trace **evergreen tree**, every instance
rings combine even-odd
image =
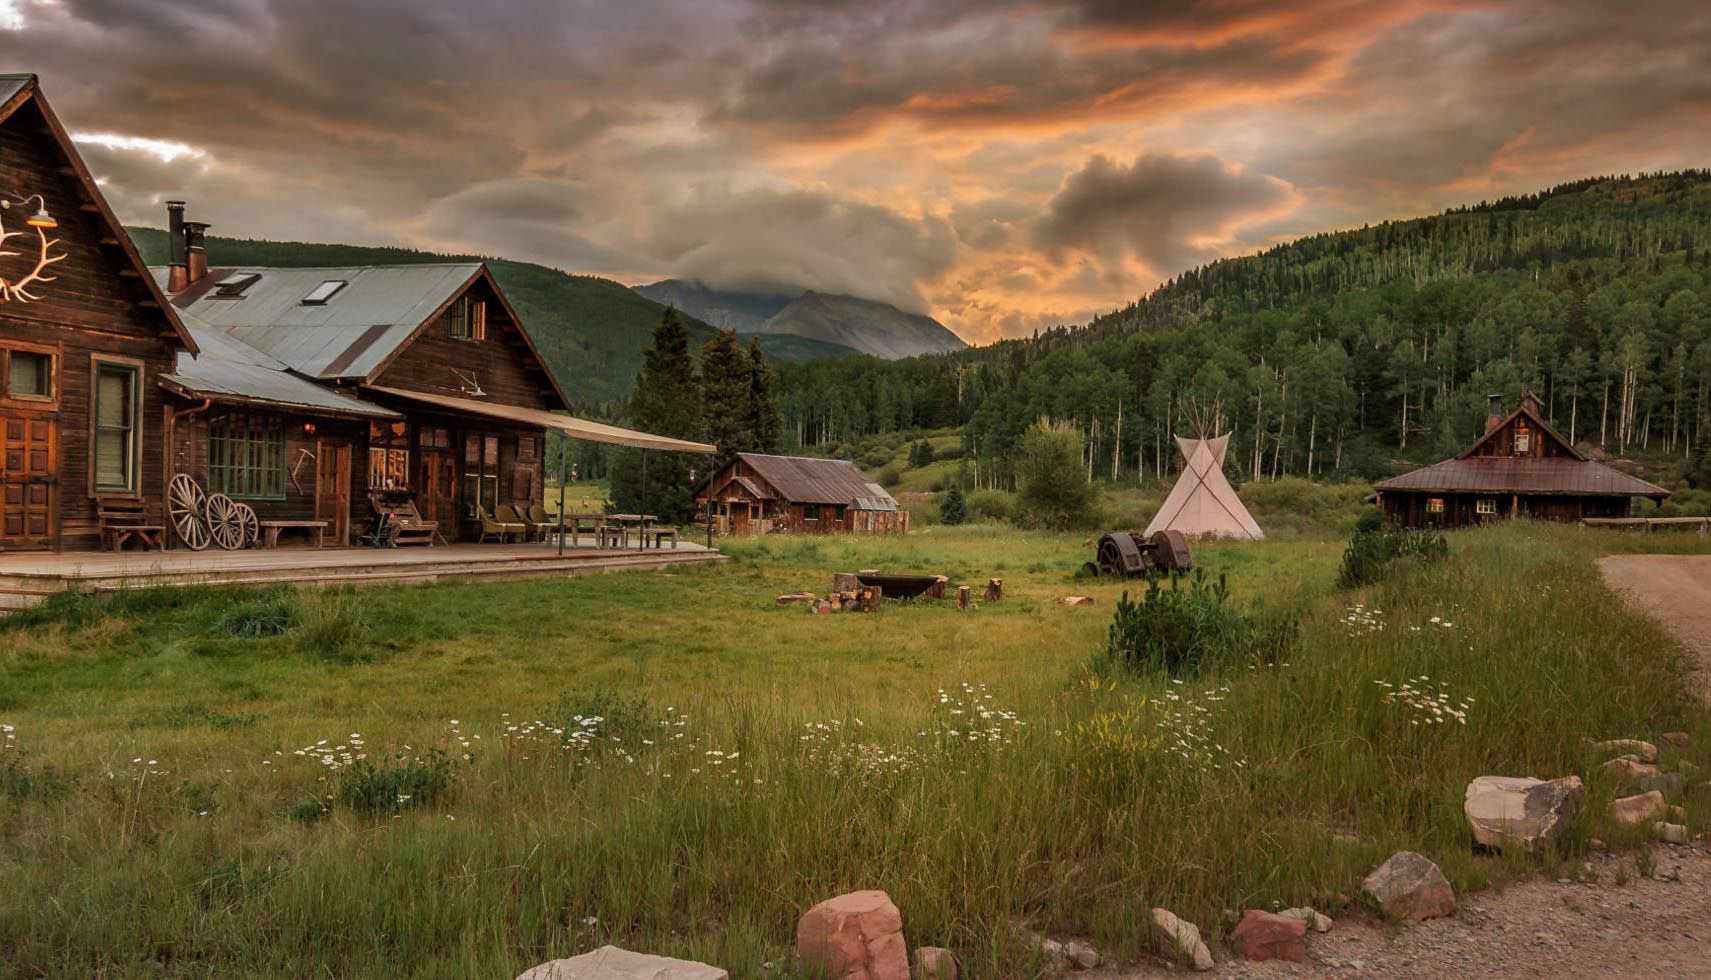
[[[960,525],[966,521],[966,501],[962,487],[957,483],[953,483],[944,493],[940,506],[940,522],[947,525]]]
[[[753,451],[755,444],[750,405],[752,374],[748,353],[738,342],[734,330],[721,330],[703,346],[701,361],[703,405],[707,438],[719,448],[719,455],[714,468],[723,467],[739,453]]]
[[[630,426],[645,432],[689,440],[702,440],[704,427],[700,386],[690,354],[688,334],[675,309],[667,308],[655,330],[651,346],[643,352],[643,365],[630,398],[626,419]],[[612,507],[620,513],[652,513],[669,522],[684,523],[694,515],[694,476],[706,476],[708,462],[688,454],[616,446],[609,456]]]
[[[749,368],[748,423],[751,443],[755,451],[762,453],[777,453],[781,448],[783,425],[777,394],[777,378],[760,347],[758,339],[751,339],[748,349]]]

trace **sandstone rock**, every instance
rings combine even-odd
[[[1683,774],[1676,772],[1654,774],[1640,778],[1634,783],[1635,788],[1642,792],[1658,791],[1669,797],[1680,796],[1683,787],[1684,779]]]
[[[1059,604],[1074,606],[1088,605],[1093,604],[1094,600],[1092,597],[1078,595],[1062,596],[1058,601]]]
[[[1687,748],[1691,743],[1690,735],[1686,732],[1675,731],[1663,733],[1659,736],[1662,741],[1676,748],[1681,749]]]
[[[1363,892],[1373,897],[1388,916],[1397,919],[1416,921],[1453,914],[1457,908],[1453,889],[1436,864],[1418,853],[1405,851],[1395,854],[1371,873],[1363,882]]]
[[[1472,781],[1464,793],[1464,811],[1476,841],[1483,846],[1497,848],[1513,846],[1529,849],[1541,844],[1554,845],[1570,827],[1584,796],[1584,787],[1576,775],[1550,781],[1526,777],[1481,776]]]
[[[909,965],[900,912],[884,891],[866,890],[846,894],[817,904],[802,915],[797,928],[797,952],[810,967],[839,980],[908,980]]]
[[[1049,970],[1056,972],[1064,972],[1070,970],[1074,965],[1063,943],[1051,939],[1039,938],[1037,943],[1041,956]]]
[[[1589,839],[1588,844],[1591,849],[1602,851],[1606,849],[1606,842],[1599,838],[1594,837]]]
[[[1688,828],[1684,825],[1659,821],[1653,823],[1652,828],[1657,839],[1672,844],[1687,844],[1689,840]]]
[[[1627,786],[1644,777],[1655,776],[1661,772],[1656,766],[1630,760],[1634,757],[1624,756],[1605,762],[1600,768],[1612,777],[1618,786]]]
[[[938,947],[920,947],[913,953],[911,980],[958,980],[959,970],[956,960],[950,950]]]
[[[1251,909],[1245,911],[1240,922],[1230,936],[1231,947],[1244,959],[1260,961],[1277,959],[1301,963],[1305,957],[1304,936],[1308,925],[1301,919]]]
[[[1215,965],[1212,955],[1204,942],[1196,925],[1182,920],[1166,909],[1154,908],[1151,913],[1155,942],[1168,954],[1187,962],[1197,971],[1211,970]]]
[[[1677,805],[1672,805],[1668,807],[1668,817],[1672,822],[1683,823],[1687,820],[1687,812],[1684,807]]]
[[[1615,800],[1610,805],[1610,812],[1613,819],[1620,825],[1633,826],[1649,823],[1664,815],[1667,811],[1667,805],[1663,794],[1656,790]]]
[[[1592,743],[1591,749],[1602,754],[1622,754],[1631,753],[1637,755],[1642,763],[1655,763],[1658,756],[1657,747],[1652,743],[1635,739],[1618,739]]]
[[[542,963],[519,975],[517,980],[730,980],[727,971],[706,964],[634,952],[609,945],[579,956]]]
[[[1331,930],[1333,923],[1329,917],[1309,907],[1300,907],[1283,910],[1279,915],[1300,920],[1315,932],[1324,933]]]
[[[1071,941],[1063,945],[1063,951],[1077,969],[1093,969],[1099,965],[1100,957],[1095,947],[1088,943],[1077,941]]]

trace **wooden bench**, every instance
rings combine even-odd
[[[673,550],[677,549],[679,529],[674,526],[657,526],[648,528],[643,531],[643,548],[650,547],[657,549],[662,549],[667,538],[671,539],[671,546]]]
[[[141,543],[145,549],[165,550],[165,525],[150,523],[146,504],[143,500],[132,498],[98,498],[98,519],[103,548],[121,552],[126,544],[134,540]]]
[[[423,520],[412,497],[406,496],[386,496],[370,494],[371,505],[377,513],[390,513],[396,529],[395,546],[432,546],[438,531],[438,522]]]
[[[328,522],[317,520],[263,520],[259,522],[264,538],[263,548],[276,548],[281,532],[289,530],[302,530],[313,533],[315,548],[325,547],[324,537]]]

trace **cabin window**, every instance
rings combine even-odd
[[[456,340],[475,341],[484,340],[486,335],[486,305],[484,301],[474,300],[466,295],[454,300],[443,316],[449,336]]]
[[[475,506],[484,507],[490,516],[497,509],[499,486],[499,436],[491,434],[469,433],[466,438],[464,468],[464,489],[465,505],[473,516]]]
[[[45,352],[16,349],[0,350],[0,372],[3,376],[5,393],[10,398],[33,400],[49,400],[53,398],[54,355]]]
[[[372,422],[370,426],[369,453],[369,486],[371,490],[389,490],[408,489],[410,485],[409,472],[410,455],[407,423],[400,421],[392,423]]]
[[[138,487],[138,459],[140,447],[140,366],[125,363],[95,361],[93,431],[93,485],[97,492],[134,493]]]
[[[276,500],[284,500],[286,459],[283,420],[276,416],[229,414],[211,420],[209,424],[208,453],[208,482],[210,491],[223,493],[231,497]]]
[[[1442,514],[1445,508],[1443,498],[1432,497],[1427,499],[1426,510],[1428,514]]]
[[[1531,434],[1523,423],[1518,425],[1514,432],[1514,454],[1519,455],[1524,455],[1530,452]]]
[[[1497,514],[1497,503],[1495,499],[1481,499],[1476,502],[1476,513],[1480,515],[1486,515],[1488,516]]]

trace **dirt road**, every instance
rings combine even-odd
[[[1528,977],[1571,978],[1618,977],[1711,978],[1711,854],[1702,840],[1690,846],[1654,845],[1649,851],[1656,868],[1650,878],[1636,874],[1636,853],[1602,855],[1592,863],[1597,872],[1582,881],[1531,880],[1497,891],[1465,896],[1456,916],[1399,930],[1358,915],[1337,920],[1330,934],[1308,934],[1306,963],[1221,961],[1208,977],[1394,977],[1481,980]],[[1622,556],[1602,558],[1599,568],[1608,586],[1660,621],[1697,657],[1696,690],[1711,704],[1711,556]],[[1099,974],[1106,980],[1147,980],[1168,976],[1194,976],[1162,963]]]
[[[1686,648],[1697,655],[1696,689],[1702,698],[1711,704],[1711,555],[1618,555],[1600,559],[1600,570],[1608,586],[1651,615],[1675,634]]]

